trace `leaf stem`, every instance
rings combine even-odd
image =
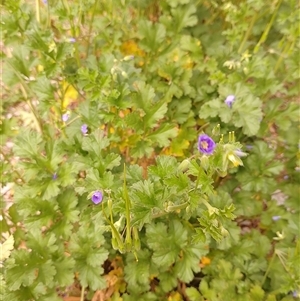
[[[84,296],[85,288],[83,285],[81,289],[81,294],[80,301],[84,301]]]
[[[277,4],[271,19],[264,31],[259,41],[255,47],[253,52],[254,54],[257,53],[262,43],[266,41],[267,37],[275,19],[277,12],[282,2],[282,0],[279,0]]]
[[[262,281],[261,286],[263,286],[269,273],[272,266],[275,258],[276,256],[276,252],[275,250],[270,261],[267,269],[265,273]]]
[[[93,24],[95,16],[97,4],[98,4],[98,0],[95,0],[95,2],[93,8],[92,15],[89,26],[87,38],[88,38],[88,42],[86,52],[86,57],[88,57],[89,53],[90,45],[92,44],[90,43],[92,28],[93,28]]]
[[[283,59],[284,59],[286,54],[287,54],[293,49],[295,42],[295,40],[294,40],[289,44],[287,43],[284,49],[280,55],[278,59],[274,68],[274,73],[276,73],[281,64]]]
[[[257,11],[254,16],[253,16],[249,27],[248,28],[248,29],[242,41],[238,50],[238,53],[241,53],[243,50],[244,46],[250,35],[256,20],[257,20],[259,14],[258,13]]]
[[[40,22],[40,1],[39,0],[35,0],[36,10],[36,19],[39,24]]]
[[[131,248],[131,236],[130,217],[130,206],[131,206],[126,183],[126,166],[124,162],[124,167],[123,192],[123,196],[125,201],[126,217],[126,236],[125,240],[126,248]]]

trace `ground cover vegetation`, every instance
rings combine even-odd
[[[1,259],[0,288],[1,300],[30,301],[87,300],[100,301],[159,301],[289,301],[298,299],[300,294],[299,187],[300,156],[299,149],[299,2],[295,0],[198,0],[63,0],[33,1],[5,0],[1,2],[2,64],[1,103]]]

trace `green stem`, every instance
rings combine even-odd
[[[199,171],[196,183],[195,190],[197,190],[200,180],[201,172],[201,168],[199,165]]]
[[[20,82],[20,88],[24,98],[30,109],[37,127],[37,131],[41,133],[43,133],[43,130],[42,123],[31,102],[29,98],[25,87],[26,87],[26,84],[21,76],[14,66],[8,61],[6,61],[14,71]]]
[[[62,0],[63,5],[66,10],[69,17],[71,27],[72,37],[76,39],[77,35],[76,34],[76,29],[73,17],[70,13],[70,8],[68,2],[68,0]],[[75,43],[75,55],[78,67],[79,65],[80,67],[80,60],[78,47],[78,43]]]
[[[151,219],[155,219],[160,217],[165,216],[169,214],[169,212],[163,211],[152,215],[151,218]]]
[[[94,19],[96,11],[97,3],[98,5],[98,0],[95,0],[94,7],[93,5],[92,15],[89,26],[88,33],[88,43],[86,51],[86,57],[88,57],[90,46],[91,43],[90,42],[91,35]]]
[[[287,44],[282,52],[279,57],[274,68],[274,73],[276,73],[282,62],[282,61],[291,50],[292,49],[293,49],[295,42],[295,40],[294,40],[289,44]]]
[[[130,206],[131,208],[130,200],[128,194],[126,182],[126,166],[124,162],[124,170],[123,195],[125,201],[126,219],[126,240],[125,238],[126,247],[130,248],[131,246],[131,239],[130,220]]]
[[[248,28],[248,29],[242,41],[238,50],[238,53],[241,53],[243,50],[245,44],[249,37],[251,33],[256,20],[257,20],[258,16],[258,15],[257,11],[256,13],[252,18],[250,25]]]
[[[278,10],[282,2],[282,0],[279,0],[276,7],[271,19],[264,31],[259,41],[255,47],[253,52],[254,54],[257,53],[262,43],[266,40],[270,30],[272,26],[276,16]]]
[[[267,269],[264,275],[261,285],[261,287],[263,286],[265,282],[271,268],[273,264],[274,260],[276,256],[276,253],[275,250],[270,261]]]

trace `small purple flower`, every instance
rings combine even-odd
[[[212,154],[216,146],[216,145],[212,138],[205,134],[200,134],[198,138],[198,150],[203,153],[208,155]]]
[[[292,296],[293,294],[294,299],[295,298],[299,297],[299,295],[297,291],[295,291],[297,290],[293,291]]]
[[[272,219],[273,221],[277,221],[281,219],[281,216],[273,216]]]
[[[56,180],[58,176],[56,172],[52,175],[52,179],[55,180]]]
[[[71,43],[75,43],[76,41],[76,39],[72,37],[68,38],[68,41]]]
[[[225,104],[230,108],[232,108],[232,106],[235,100],[235,96],[233,95],[229,95],[225,100]]]
[[[46,5],[48,4],[48,1],[46,0],[41,1]]]
[[[66,113],[62,115],[62,120],[63,122],[67,122],[70,116],[70,114],[68,113]]]
[[[246,147],[248,150],[252,150],[253,149],[253,145],[246,145]]]
[[[93,194],[91,199],[94,204],[98,204],[102,202],[103,196],[102,192],[100,191],[95,191],[94,194]]]
[[[84,124],[81,126],[81,130],[82,134],[86,135],[88,132],[88,128],[87,124]]]
[[[284,180],[288,180],[289,178],[289,176],[288,175],[284,175],[283,179],[284,177]]]

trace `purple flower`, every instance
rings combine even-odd
[[[88,132],[88,128],[87,124],[84,124],[81,126],[81,130],[82,134],[86,135]]]
[[[67,121],[69,118],[70,114],[68,113],[66,113],[62,115],[62,120],[63,122],[67,122]]]
[[[281,216],[273,216],[272,219],[273,221],[277,221],[281,219]]]
[[[233,95],[229,95],[225,100],[225,104],[230,108],[232,108],[232,106],[235,100],[235,96]]]
[[[46,0],[41,1],[46,5],[48,4],[48,1]]]
[[[208,155],[212,154],[216,146],[216,145],[212,138],[205,134],[200,134],[198,138],[198,150],[203,153]]]
[[[103,196],[102,192],[100,191],[95,191],[94,194],[93,194],[91,199],[94,204],[98,204],[102,202]]]
[[[72,37],[67,39],[69,40],[68,41],[71,43],[75,43],[76,41],[76,39]]]
[[[52,175],[52,179],[54,180],[58,179],[56,178],[58,177],[56,172]]]

